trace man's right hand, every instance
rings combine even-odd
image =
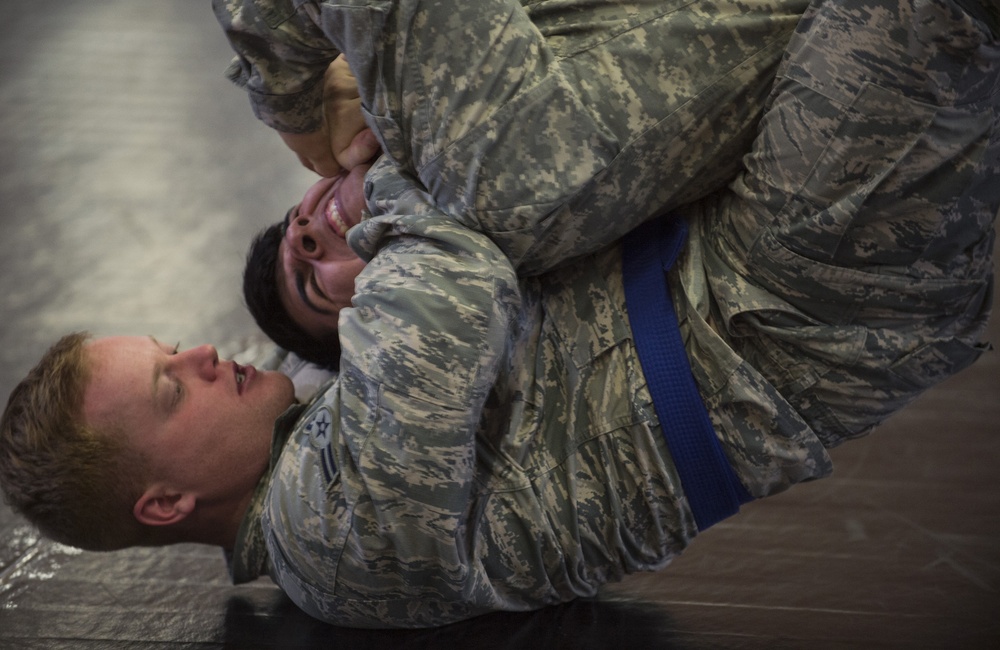
[[[330,147],[338,164],[343,169],[348,171],[358,165],[370,162],[379,152],[379,143],[365,122],[361,109],[361,101],[356,80],[344,56],[340,54],[328,67],[324,80],[324,118],[329,134]]]

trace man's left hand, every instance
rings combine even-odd
[[[361,103],[356,80],[342,54],[331,63],[325,74],[323,98],[324,125],[322,130],[303,134],[279,133],[285,143],[296,154],[303,165],[321,176],[332,177],[369,161],[379,153],[379,143],[365,122],[361,110]]]

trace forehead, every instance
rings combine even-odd
[[[145,403],[152,404],[152,379],[157,353],[161,351],[160,345],[149,337],[109,337],[88,342],[85,348],[90,376],[84,391],[83,414],[86,423],[97,426],[108,421],[136,415]]]
[[[97,339],[87,343],[85,347],[92,374],[91,383],[103,383],[120,379],[123,374],[132,374],[142,363],[151,363],[155,354],[161,350],[160,344],[150,337],[134,337],[118,336]]]
[[[279,241],[275,272],[276,289],[281,304],[291,317],[295,318],[297,302],[301,302],[298,298],[295,279],[296,261],[284,237]]]
[[[281,236],[278,240],[278,244],[276,253],[274,274],[278,293],[281,303],[287,309],[289,287],[294,288],[294,277],[293,268],[294,259],[291,258],[290,251],[287,245],[286,236],[291,216],[297,211],[298,205],[294,205],[287,211],[280,229]]]

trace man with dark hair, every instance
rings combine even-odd
[[[293,147],[308,167],[330,169],[314,155],[325,148],[330,161],[329,131],[338,134],[322,107],[322,96],[356,94],[346,91],[345,75],[335,75],[338,54],[343,53],[357,77],[360,106],[394,168],[418,180],[436,204],[459,223],[490,235],[523,275],[537,275],[610,244],[644,221],[723,186],[738,170],[740,157],[749,149],[780,57],[806,2],[802,0],[702,1],[648,0],[590,3],[524,3],[496,0],[471,6],[461,20],[421,5],[304,3],[290,4],[230,1],[216,2],[216,12],[238,55],[231,77],[248,90],[255,112]],[[326,366],[337,366],[336,307],[326,304],[331,288],[315,265],[325,258],[303,244],[330,235],[344,239],[325,205],[320,212],[270,228],[251,248],[244,279],[244,297],[260,328],[286,349]],[[414,20],[428,25],[421,38],[394,41],[374,25]],[[360,34],[340,34],[341,12],[371,15]],[[354,42],[375,42],[375,54]],[[360,221],[361,214],[350,214],[346,226]]]
[[[225,547],[236,583],[268,573],[304,611],[335,624],[370,627],[436,626],[494,610],[526,610],[586,595],[629,572],[661,569],[700,532],[750,498],[761,498],[832,471],[828,448],[865,434],[925,389],[976,360],[990,306],[994,223],[1000,204],[1000,34],[963,0],[823,0],[810,6],[790,43],[746,167],[727,188],[683,207],[680,218],[654,220],[615,244],[538,276],[519,275],[510,254],[521,239],[513,234],[505,245],[459,222],[416,178],[383,158],[364,177],[320,184],[292,213],[288,226],[307,228],[363,195],[373,214],[348,236],[366,266],[336,278],[354,287],[353,303],[336,317],[342,349],[340,375],[307,405],[293,405],[287,379],[221,360],[207,345],[182,352],[146,338],[104,339],[88,343],[63,420],[77,417],[99,437],[122,430],[128,451],[148,463],[130,511],[112,499],[87,505],[162,531],[157,539],[201,541]],[[0,480],[9,498],[32,493],[21,471],[59,434],[37,384],[16,392],[0,424]],[[410,39],[426,20],[381,23],[378,2],[337,15],[345,35],[370,37],[373,25],[387,25],[396,44]],[[434,4],[461,25],[482,7]],[[318,253],[317,241],[302,240],[305,252]],[[279,28],[288,14],[267,14]],[[267,430],[275,422],[268,464]]]
[[[243,294],[248,308],[261,330],[277,344],[286,350],[293,351],[301,358],[324,368],[336,370],[339,366],[340,347],[338,337],[332,336],[321,341],[314,338],[293,320],[283,305],[276,272],[281,242],[287,232],[287,220],[273,225],[260,232],[252,241],[247,257],[243,277]]]

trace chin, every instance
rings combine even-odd
[[[277,371],[273,371],[276,376],[275,379],[279,386],[279,397],[282,407],[282,411],[292,404],[296,402],[294,385],[290,378],[282,373]]]
[[[255,401],[263,408],[275,411],[274,417],[278,416],[289,406],[295,402],[294,386],[290,378],[278,371],[262,371],[257,376],[258,384],[253,392]]]

